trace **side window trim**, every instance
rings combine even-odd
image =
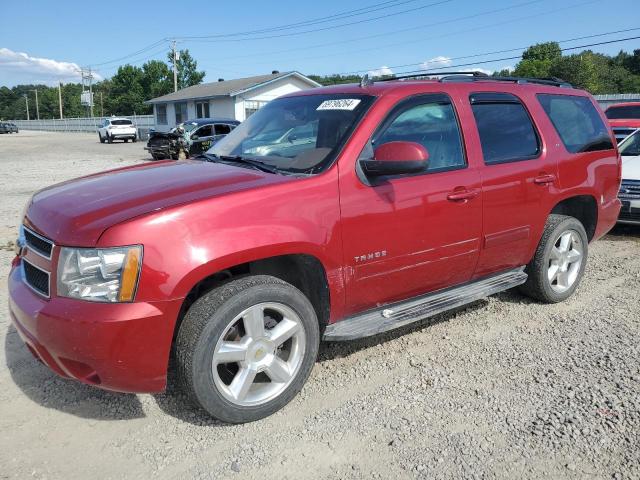
[[[536,138],[537,146],[537,153],[533,155],[522,156],[502,160],[494,161],[487,163],[483,152],[483,164],[488,167],[495,165],[525,161],[535,160],[541,157],[543,150],[543,142],[538,127],[525,102],[519,97],[513,94],[504,92],[472,92],[469,96],[469,102],[471,106],[482,104],[486,105],[495,104],[516,104],[522,107],[527,115]],[[474,114],[474,119],[476,130],[480,136],[478,125]]]
[[[373,155],[373,141],[381,134],[404,112],[416,106],[433,103],[438,103],[450,105],[453,111],[456,123],[461,149],[463,165],[448,166],[412,174],[405,174],[388,177],[390,179],[394,179],[420,176],[464,169],[468,168],[468,160],[465,141],[459,115],[457,110],[455,104],[448,94],[444,93],[430,93],[426,94],[422,93],[401,99],[391,108],[385,117],[376,128],[359,156],[356,163],[358,174],[362,179],[359,164],[360,160],[368,158]],[[369,185],[369,180],[364,183]]]

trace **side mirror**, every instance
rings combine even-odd
[[[429,155],[427,149],[419,143],[402,141],[387,142],[374,150],[374,159],[362,160],[360,162],[364,174],[369,177],[388,176],[404,174],[419,173],[425,170],[428,164]]]
[[[197,141],[199,138],[199,136],[197,135],[193,135],[192,137],[191,135],[191,140],[193,141]]]

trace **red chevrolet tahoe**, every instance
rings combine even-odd
[[[562,302],[574,292],[584,272],[589,244],[603,235],[615,224],[619,213],[620,157],[606,119],[590,94],[556,81],[452,75],[435,80],[403,79],[319,88],[272,100],[196,161],[169,161],[123,168],[58,184],[36,193],[28,204],[9,281],[11,321],[33,354],[59,375],[110,390],[125,392],[158,392],[165,389],[169,359],[175,360],[178,379],[192,400],[212,415],[227,422],[245,422],[265,417],[286,405],[300,391],[314,364],[320,342],[354,339],[377,334],[514,287],[542,302]]]
[[[608,119],[609,123],[612,128],[617,141],[620,142],[636,130],[640,128],[640,102],[629,102],[627,103],[615,104],[608,107],[605,111],[605,115]]]

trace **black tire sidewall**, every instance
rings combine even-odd
[[[540,284],[547,301],[554,303],[564,301],[572,295],[579,285],[585,270],[588,253],[588,239],[583,226],[578,220],[572,217],[566,217],[554,227],[549,235],[542,251],[542,258],[541,267],[535,274],[540,276]],[[572,231],[579,235],[583,246],[583,255],[579,272],[577,277],[572,286],[564,292],[558,292],[552,289],[551,285],[548,279],[547,268],[551,252],[560,235],[567,231]]]
[[[317,318],[314,309],[304,295],[294,287],[286,284],[265,284],[251,287],[236,294],[227,300],[211,315],[194,348],[191,373],[193,389],[198,402],[202,407],[218,419],[232,423],[248,422],[263,418],[276,412],[292,400],[305,383],[316,360],[319,343],[319,330]],[[295,379],[278,397],[264,404],[256,406],[238,406],[227,400],[216,388],[211,367],[214,350],[218,340],[231,320],[241,312],[254,305],[267,302],[277,302],[282,303],[293,309],[300,317],[304,326],[306,342],[304,358]]]

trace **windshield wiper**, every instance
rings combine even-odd
[[[257,160],[254,160],[237,155],[224,155],[210,154],[208,153],[204,155],[208,159],[215,161],[218,159],[224,162],[229,162],[243,164],[251,166],[257,169],[269,173],[276,174],[280,174],[284,173],[274,166],[268,165],[264,163]]]

